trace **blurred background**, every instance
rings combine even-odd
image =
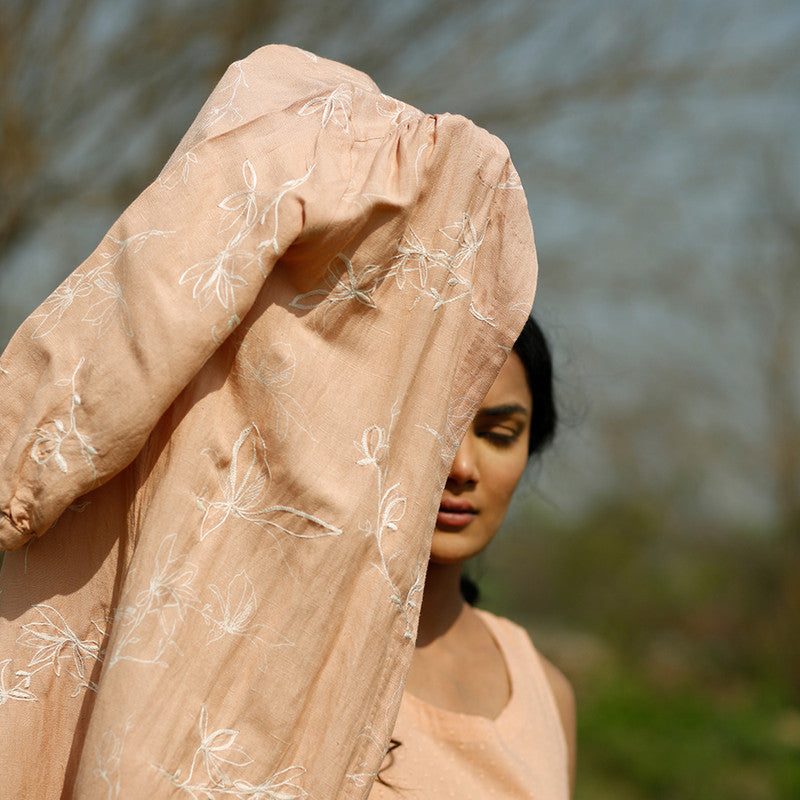
[[[541,273],[535,311],[554,344],[563,426],[553,448],[525,480],[503,534],[476,568],[487,606],[527,624],[536,642],[573,679],[580,704],[578,800],[798,799],[800,793],[800,4],[795,0],[540,0],[290,0],[3,0],[0,18],[0,349],[37,304],[92,251],[118,214],[156,175],[227,65],[267,42],[294,44],[366,71],[384,91],[431,113],[460,112],[506,140],[526,188],[535,228]]]

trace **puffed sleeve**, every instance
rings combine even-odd
[[[342,126],[318,124],[326,108],[296,108],[295,98],[314,93],[314,86],[299,88],[291,75],[293,55],[261,66],[258,61],[248,64],[250,82],[261,90],[248,96],[249,82],[239,62],[230,67],[159,177],[126,209],[89,258],[74,271],[20,327],[0,359],[0,548],[13,549],[47,530],[74,499],[105,482],[133,460],[155,423],[204,363],[245,317],[274,265],[292,243],[326,227],[330,211],[336,208],[350,178],[337,162],[324,156],[337,147],[321,146],[320,138],[342,135]],[[253,69],[266,71],[253,81]]]

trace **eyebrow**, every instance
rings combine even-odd
[[[527,417],[528,413],[527,409],[523,406],[519,404],[507,404],[479,409],[478,416],[483,417],[506,417],[518,414]]]

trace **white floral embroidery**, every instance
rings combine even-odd
[[[81,639],[70,627],[61,613],[50,605],[40,604],[33,606],[43,620],[25,623],[16,642],[34,651],[29,660],[26,669],[15,670],[17,683],[10,687],[6,685],[5,672],[11,660],[3,661],[0,673],[0,706],[9,699],[24,700],[38,700],[31,688],[34,677],[43,671],[52,671],[57,677],[61,677],[62,671],[76,682],[72,695],[77,696],[83,688],[96,691],[96,684],[89,680],[90,669],[87,662],[103,662],[102,646],[105,632],[95,620],[91,622],[97,632],[96,638]]]
[[[236,290],[249,285],[242,273],[256,263],[261,273],[265,275],[262,259],[267,250],[279,253],[278,236],[280,203],[286,195],[307,181],[316,166],[312,165],[302,177],[285,181],[277,192],[257,192],[257,175],[250,161],[246,160],[241,168],[246,189],[231,193],[218,204],[223,213],[220,225],[220,233],[230,232],[230,237],[223,249],[212,256],[188,267],[179,278],[179,285],[189,284],[193,285],[192,294],[202,311],[215,299],[232,316],[229,328],[238,323],[238,319],[235,315],[236,304],[235,300]],[[268,236],[257,244],[252,252],[241,248],[243,244],[257,229],[266,226]]]
[[[373,564],[390,587],[390,600],[403,616],[406,626],[404,638],[412,638],[414,627],[414,609],[418,607],[417,595],[421,595],[423,583],[422,563],[418,562],[410,577],[410,587],[404,592],[393,576],[390,567],[393,561],[403,553],[402,549],[389,554],[388,537],[397,531],[406,509],[407,499],[402,494],[397,483],[388,485],[389,454],[391,429],[398,412],[396,402],[392,408],[388,429],[373,424],[364,430],[361,442],[353,442],[362,457],[357,460],[357,465],[371,468],[375,475],[378,501],[376,517],[359,525],[368,537],[374,537],[380,560]]]
[[[258,609],[254,584],[243,569],[233,577],[224,592],[214,584],[209,585],[209,589],[215,597],[215,602],[206,604],[200,611],[209,628],[206,644],[210,644],[226,636],[239,637],[257,645],[273,647],[295,645],[290,640],[270,626],[255,622]],[[267,627],[279,640],[268,644],[257,632]],[[266,653],[264,653],[262,671],[267,669]]]
[[[98,453],[87,436],[78,430],[76,415],[76,409],[83,403],[76,389],[76,376],[85,360],[81,358],[71,377],[57,381],[55,385],[61,387],[70,387],[70,406],[66,423],[61,419],[55,418],[44,425],[35,428],[31,435],[34,440],[30,456],[39,465],[47,465],[52,459],[62,473],[69,472],[69,465],[61,449],[64,442],[72,438],[77,442],[80,453],[96,477],[97,473],[94,464],[94,458]]]
[[[236,62],[230,66],[232,73],[228,83],[218,88],[211,97],[215,102],[208,107],[190,130],[187,140],[182,143],[186,149],[181,155],[174,154],[167,163],[158,178],[159,185],[171,191],[180,183],[187,184],[191,166],[199,163],[198,158],[192,148],[206,138],[207,131],[228,116],[234,122],[240,121],[243,117],[238,101],[238,96],[242,87],[249,87],[243,69],[242,62]]]
[[[282,183],[278,191],[266,192],[257,190],[258,178],[251,162],[247,160],[243,163],[242,172],[246,188],[233,193],[225,198],[219,203],[219,207],[225,211],[219,232],[233,230],[233,236],[229,243],[230,248],[237,246],[257,228],[265,226],[269,217],[272,222],[270,236],[259,243],[257,248],[260,253],[270,248],[276,255],[280,252],[277,237],[279,218],[279,205],[286,195],[306,182],[314,170],[317,164],[312,164],[305,174],[298,178],[288,180]]]
[[[408,271],[413,270],[416,274],[417,280],[416,287],[420,290],[426,290],[429,270],[435,267],[447,267],[449,262],[448,254],[443,249],[428,249],[410,226],[408,231],[398,245],[396,254],[391,262],[398,288],[404,288]]]
[[[6,673],[8,668],[11,663],[12,659],[6,659],[0,663],[0,707],[10,700],[29,701],[37,700],[36,696],[28,689],[24,687],[29,684],[25,677],[20,678],[18,674],[16,683],[11,684],[7,683]]]
[[[119,773],[121,756],[126,737],[131,727],[130,717],[126,722],[124,729],[119,736],[110,729],[105,732],[101,739],[100,746],[95,745],[95,767],[93,771],[94,776],[100,779],[106,786],[106,800],[114,800],[120,796],[120,777]]]
[[[321,126],[323,130],[331,121],[346,132],[350,132],[350,117],[352,113],[352,103],[354,94],[360,90],[349,83],[341,83],[328,94],[318,96],[305,103],[298,113],[301,116],[307,116],[322,112],[322,118]]]
[[[220,471],[218,479],[220,499],[209,499],[206,487],[196,497],[197,507],[204,512],[200,533],[201,540],[224,525],[229,518],[236,518],[253,523],[265,529],[278,541],[271,528],[296,538],[310,539],[341,534],[342,530],[308,513],[288,506],[268,504],[266,498],[271,484],[271,475],[266,455],[266,445],[256,425],[252,424],[242,430],[233,446],[230,459],[221,457],[216,451],[209,449],[203,451],[215,464]]]
[[[124,660],[141,663],[167,665],[163,658],[170,647],[177,647],[174,641],[174,634],[178,625],[183,622],[187,610],[197,608],[200,603],[193,584],[199,570],[183,556],[174,554],[177,534],[166,536],[159,546],[148,586],[139,592],[132,606],[120,606],[115,613],[115,625],[118,635],[108,659],[107,668],[111,669],[117,663]],[[148,636],[148,641],[156,643],[149,648],[143,647],[141,628],[147,620],[158,621],[157,634]]]
[[[119,283],[113,271],[127,251],[138,252],[151,238],[167,236],[174,232],[153,229],[120,240],[110,235],[105,236],[117,247],[99,252],[102,262],[85,273],[75,272],[65,282],[59,286],[30,318],[40,320],[30,338],[43,338],[57,327],[66,311],[77,301],[98,292],[103,296],[90,306],[82,320],[97,327],[97,337],[101,336],[109,327],[114,311],[118,311],[121,325],[128,336],[133,336],[127,313],[127,305],[123,297]]]
[[[369,264],[357,270],[347,256],[339,252],[331,262],[325,277],[323,287],[295,296],[290,302],[290,306],[302,309],[315,309],[323,306],[322,316],[316,319],[317,328],[324,331],[329,311],[339,303],[354,301],[359,304],[372,308],[376,307],[373,295],[380,282],[390,271],[377,265]],[[335,269],[332,264],[338,260],[344,265],[344,269]]]
[[[257,609],[257,605],[253,583],[244,571],[240,571],[231,581],[224,596],[219,588],[215,584],[211,584],[209,588],[217,599],[219,606],[217,616],[213,614],[214,608],[208,604],[203,610],[204,614],[211,627],[208,637],[207,642],[210,643],[223,637],[226,633],[238,636],[249,636],[258,626],[253,622]]]
[[[170,648],[178,649],[174,635],[190,613],[199,614],[208,628],[207,645],[227,636],[240,637],[262,647],[293,646],[292,642],[270,626],[255,622],[258,609],[254,584],[244,570],[239,571],[229,582],[224,591],[214,583],[207,586],[214,599],[203,603],[194,587],[199,569],[184,556],[174,554],[177,535],[173,534],[163,540],[156,555],[155,566],[147,588],[139,592],[132,606],[121,606],[117,611],[115,620],[119,633],[108,659],[108,670],[121,660],[166,666],[165,656]],[[260,634],[261,629],[269,629],[277,641],[267,642]],[[262,669],[267,669],[265,655]],[[143,648],[143,641],[150,642]]]
[[[449,256],[447,285],[453,289],[446,299],[432,286],[429,291],[434,300],[434,311],[445,304],[465,298],[470,299],[470,313],[478,319],[494,327],[497,327],[492,319],[478,310],[472,300],[472,281],[476,257],[484,239],[489,220],[485,221],[482,230],[478,232],[469,214],[464,213],[461,221],[440,229],[441,233],[456,244],[457,250]]]
[[[498,189],[521,190],[523,187],[520,177],[517,171],[512,168],[510,170],[507,178],[494,186],[493,189]]]
[[[196,800],[216,800],[220,798],[234,798],[238,800],[301,800],[309,795],[295,781],[305,773],[305,768],[295,765],[284,769],[255,783],[238,774],[245,768],[255,763],[254,758],[236,743],[240,731],[230,728],[220,728],[210,731],[208,712],[204,703],[201,708],[198,726],[200,743],[195,752],[187,775],[183,779],[180,768],[172,772],[162,767],[155,768],[176,787]]]
[[[329,312],[339,304],[353,301],[371,308],[376,308],[375,291],[385,278],[393,276],[399,289],[411,288],[416,295],[414,306],[424,297],[433,299],[433,312],[449,303],[464,299],[469,301],[470,313],[478,319],[495,327],[494,321],[479,311],[472,301],[472,282],[476,256],[483,242],[488,222],[478,232],[469,214],[464,213],[460,222],[439,229],[439,234],[456,245],[452,252],[426,245],[411,227],[404,233],[388,266],[370,264],[357,268],[347,256],[340,253],[331,261],[321,286],[296,296],[290,302],[290,306],[302,309],[324,309],[315,319],[317,329],[324,332]],[[433,270],[441,271],[436,281],[429,279]]]
[[[187,184],[191,167],[199,162],[196,155],[193,151],[189,150],[168,162],[158,180],[159,184],[167,189],[173,189],[180,183]]]
[[[201,128],[205,130],[211,127],[224,118],[229,116],[235,121],[242,120],[242,112],[236,103],[238,94],[242,87],[249,87],[243,69],[242,62],[235,62],[230,66],[234,73],[231,77],[230,82],[216,91],[213,96],[219,100],[217,104],[211,106],[205,114],[201,122]],[[222,100],[227,92],[227,98]]]
[[[479,234],[476,229],[469,214],[464,213],[461,221],[445,227],[440,230],[447,238],[456,243],[457,249],[450,259],[450,266],[454,272],[465,264],[472,264],[484,240],[486,230],[488,223],[488,218]]]
[[[269,397],[274,416],[272,428],[278,440],[283,441],[287,435],[290,419],[314,440],[310,430],[310,422],[305,412],[298,403],[286,390],[294,377],[296,362],[294,351],[289,343],[275,342],[268,347],[263,357],[255,364],[246,359],[247,351],[246,345],[242,346],[240,362],[235,374],[247,380],[254,381],[264,388]]]
[[[226,311],[231,312],[235,309],[235,289],[247,286],[247,281],[238,273],[253,262],[253,255],[239,250],[229,243],[222,251],[209,258],[194,264],[185,270],[179,278],[179,285],[193,284],[192,295],[201,310],[206,309],[213,300],[217,300]]]

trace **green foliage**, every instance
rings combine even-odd
[[[577,800],[597,800],[608,797],[632,797],[650,800],[705,800],[710,797],[731,800],[792,800],[800,795],[800,714],[768,694],[734,698],[717,698],[697,686],[668,691],[642,680],[641,674],[616,675],[585,694],[579,717],[580,771]]]
[[[578,800],[762,800],[794,800],[800,796],[800,660],[796,631],[800,629],[800,600],[796,578],[800,568],[800,549],[793,539],[777,532],[720,530],[670,518],[661,502],[608,504],[579,520],[566,520],[532,502],[503,533],[487,557],[481,582],[487,606],[527,624],[538,647],[563,669],[576,687],[579,717]]]

